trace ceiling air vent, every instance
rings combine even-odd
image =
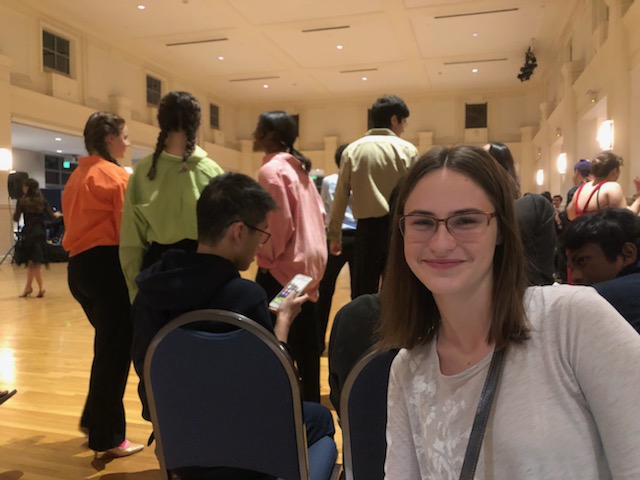
[[[191,45],[209,43],[220,42],[230,40],[226,37],[221,37],[223,38],[205,39],[179,42],[169,43],[166,44],[167,48],[168,47]]]
[[[351,27],[348,25],[342,25],[342,26],[320,27],[319,28],[307,29],[302,30],[302,33],[311,33],[327,31],[338,30],[347,29]]]
[[[267,80],[278,79],[281,77],[277,76],[266,76],[262,77],[252,77],[233,79],[228,80],[231,82],[237,82],[256,81],[262,81]]]
[[[507,9],[491,10],[487,11],[483,11],[464,13],[445,15],[436,16],[433,18],[437,20],[441,19],[445,19],[458,17],[462,17],[482,15],[513,12],[519,10],[519,8],[509,8]]]

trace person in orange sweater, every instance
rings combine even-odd
[[[127,287],[121,268],[118,253],[124,197],[129,176],[115,158],[122,158],[129,144],[127,128],[123,119],[113,113],[97,112],[89,117],[84,132],[85,146],[90,156],[79,158],[79,165],[69,178],[62,196],[62,206],[65,217],[65,233],[62,246],[69,252],[68,281],[71,293],[82,307],[95,330],[94,354],[88,394],[80,422],[80,429],[88,434],[88,447],[117,458],[141,451],[144,445],[129,442],[126,438],[126,427],[123,397],[131,361],[132,328]]]

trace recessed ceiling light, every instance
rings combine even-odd
[[[222,61],[223,59],[224,61],[224,56],[218,56],[218,58],[217,56],[218,60]]]
[[[140,4],[136,7],[140,10],[144,10],[146,8],[145,5]]]
[[[56,153],[62,153],[62,150],[58,149],[57,151],[56,149]]]
[[[269,89],[269,85],[267,84],[263,84],[263,88],[267,89],[268,87]]]
[[[473,37],[478,37],[478,33],[475,32],[473,33],[472,34]]]
[[[362,81],[367,81],[368,79],[368,77],[364,76],[362,77]]]
[[[61,142],[62,140],[62,138],[60,137],[55,137],[54,140],[58,142]]]
[[[472,71],[472,73],[476,73],[478,72],[478,68],[473,68]]]
[[[343,45],[339,44],[337,46],[336,44],[336,48],[339,50],[342,50],[344,48]]]

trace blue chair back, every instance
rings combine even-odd
[[[183,314],[162,328],[152,341],[145,357],[144,375],[162,472],[191,466],[244,468],[288,480],[308,479],[307,451],[298,379],[290,359],[274,336],[260,325],[239,314],[217,310],[200,310]]]
[[[389,370],[398,350],[384,351],[371,350],[360,358],[347,377],[341,396],[341,423],[343,435],[343,463],[347,480],[383,480],[386,451],[387,397]]]

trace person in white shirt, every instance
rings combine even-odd
[[[382,318],[380,348],[402,348],[391,367],[388,395],[387,448],[385,471],[386,479],[455,479],[459,478],[476,409],[494,350],[505,349],[502,369],[477,464],[475,479],[640,479],[640,457],[636,453],[640,440],[640,421],[635,408],[640,389],[640,336],[593,288],[572,286],[525,287],[523,251],[515,214],[513,186],[506,173],[483,149],[467,146],[451,148],[435,147],[420,159],[409,172],[398,198],[386,274],[381,293]]]
[[[319,332],[318,336],[320,352],[325,350],[325,337],[337,278],[345,264],[349,263],[350,277],[350,288],[353,293],[353,261],[355,234],[357,221],[353,216],[351,205],[351,199],[349,199],[342,222],[342,248],[339,255],[328,255],[327,264],[324,275],[320,283],[319,292],[320,296],[317,305]],[[339,174],[335,173],[323,178],[320,192],[327,214],[326,223],[328,227],[331,218],[329,214],[332,207]],[[348,144],[343,144],[336,149],[335,156],[336,165],[340,170],[341,156]],[[330,246],[327,241],[328,252]]]

